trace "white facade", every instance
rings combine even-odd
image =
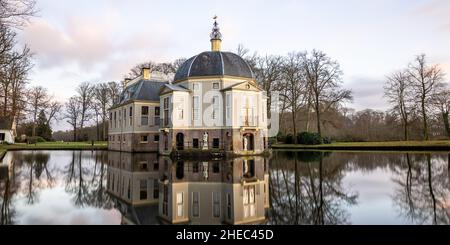
[[[3,143],[14,144],[15,142],[15,140],[13,130],[8,130],[0,129],[0,144]]]

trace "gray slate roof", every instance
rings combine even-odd
[[[138,100],[155,101],[159,101],[159,94],[160,90],[167,82],[148,80],[141,80],[127,87],[121,94],[117,103],[112,107],[116,107],[127,103],[131,101]]]
[[[233,53],[229,52],[217,52],[207,51],[209,52],[204,52],[189,59],[179,68],[175,76],[174,81],[184,80],[190,77],[207,76],[231,76],[248,78],[252,79],[254,78],[253,73],[250,67],[244,59],[237,55]]]
[[[173,91],[181,91],[187,92],[191,91],[181,86],[176,85],[167,83],[168,84],[163,85]]]

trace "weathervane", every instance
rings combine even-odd
[[[218,18],[216,14],[213,18],[214,19],[214,23],[213,28],[211,34],[211,36],[210,34],[212,40],[221,40],[222,36],[222,34],[220,32],[220,28],[218,26],[217,20]]]

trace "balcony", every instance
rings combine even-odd
[[[259,118],[258,116],[254,116],[243,115],[240,119],[240,123],[241,127],[257,127],[259,124]]]

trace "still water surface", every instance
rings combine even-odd
[[[373,153],[309,152],[275,151],[271,158],[256,157],[238,158],[233,160],[204,162],[176,161],[153,154],[137,154],[100,151],[19,151],[7,153],[0,167],[0,224],[178,224],[383,224],[450,224],[450,155],[442,153]]]

